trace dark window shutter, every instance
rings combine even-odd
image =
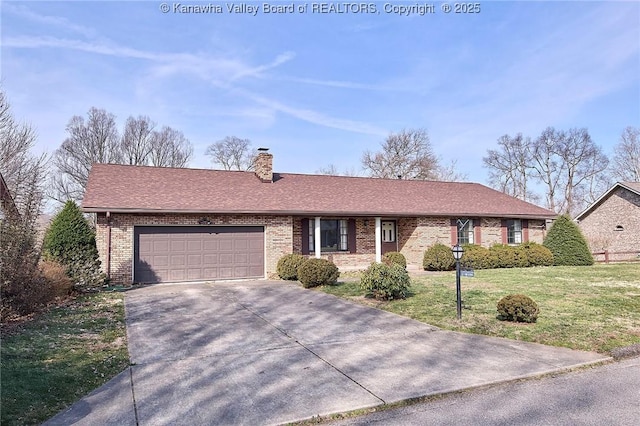
[[[522,221],[522,234],[523,232],[522,238],[522,242],[528,242],[529,240],[529,227],[528,220],[524,219]]]
[[[356,223],[355,219],[349,219],[348,222],[348,231],[347,229],[348,234],[347,236],[348,240],[347,245],[348,243],[348,249],[350,253],[356,253]]]
[[[450,222],[451,234],[451,244],[452,246],[457,244],[458,240],[457,224],[457,220],[453,217]]]
[[[302,244],[302,255],[306,255],[310,254],[309,247],[309,219],[304,218],[301,221]]]
[[[474,244],[479,245],[481,245],[481,220],[482,219],[478,218],[473,220],[475,225],[474,228]]]
[[[506,219],[502,219],[501,222],[501,234],[502,244],[507,244],[508,239],[507,236],[507,221]]]

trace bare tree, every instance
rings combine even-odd
[[[181,168],[187,166],[193,152],[193,149],[190,142],[181,132],[166,126],[160,131],[154,131],[151,136],[150,143],[150,151],[148,155],[148,160],[150,165],[158,167],[176,167]]]
[[[107,112],[103,109],[98,109],[93,107],[89,110],[87,122],[82,116],[74,116],[69,122],[66,129],[69,136],[55,152],[53,161],[58,171],[52,182],[53,192],[52,197],[59,201],[64,202],[70,199],[81,200],[83,195],[91,168],[94,163],[122,163],[122,153],[114,115]]]
[[[358,171],[354,168],[347,169],[345,168],[341,173],[335,165],[331,163],[326,167],[322,167],[314,172],[317,174],[323,175],[344,176],[349,176],[354,177],[359,175]]]
[[[193,153],[192,145],[183,133],[166,126],[159,131],[155,130],[156,125],[148,116],[128,117],[121,138],[115,121],[115,116],[102,109],[93,108],[89,110],[87,120],[80,116],[74,116],[69,122],[66,129],[69,136],[55,152],[54,163],[58,172],[52,183],[52,197],[62,202],[82,199],[91,168],[94,163],[108,163],[138,165],[148,165],[160,167],[186,167]]]
[[[505,135],[498,139],[499,150],[488,150],[487,156],[483,158],[484,165],[489,169],[489,181],[491,185],[506,193],[524,200],[535,202],[539,199],[531,183],[541,184],[545,192],[544,196],[547,208],[556,212],[574,214],[596,198],[609,181],[606,171],[608,162],[600,147],[595,144],[585,128],[560,131],[548,126],[534,141],[519,134],[514,137]]]
[[[457,160],[452,160],[447,164],[442,164],[441,160],[438,161],[438,166],[435,173],[435,180],[449,182],[459,182],[468,180],[467,174],[459,172],[457,169]]]
[[[559,142],[559,155],[564,166],[563,175],[561,178],[561,184],[563,187],[564,196],[560,208],[560,212],[567,213],[572,215],[577,213],[583,206],[579,203],[574,194],[581,192],[586,193],[585,185],[589,183],[591,178],[604,172],[608,166],[609,160],[599,147],[592,140],[586,128],[582,128],[578,129],[574,128],[564,132],[562,137]]]
[[[640,182],[640,128],[628,126],[622,133],[619,142],[614,148],[614,154],[612,162],[612,173],[614,178],[620,181]]]
[[[17,306],[16,301],[24,299],[24,289],[29,288],[35,293],[43,291],[40,287],[33,287],[33,278],[37,276],[37,264],[40,252],[37,242],[37,220],[43,208],[44,189],[47,167],[47,159],[45,155],[35,156],[30,153],[36,141],[35,131],[27,124],[18,124],[14,118],[4,92],[0,89],[0,176],[5,184],[11,197],[17,209],[13,209],[0,220],[0,312],[4,315],[6,305]]]
[[[426,129],[406,129],[396,133],[390,134],[382,144],[382,150],[375,153],[366,150],[362,157],[362,166],[371,176],[381,178],[428,179],[438,179],[438,159],[433,152]]]
[[[236,170],[245,171],[253,169],[256,155],[251,146],[250,139],[243,139],[233,136],[228,136],[223,139],[212,144],[206,149],[205,155],[209,155],[214,165],[220,166],[225,170]]]
[[[489,169],[489,184],[493,187],[503,192],[520,199],[527,201],[536,201],[537,197],[531,190],[530,185],[530,174],[532,170],[532,156],[529,147],[531,144],[530,138],[522,136],[519,132],[515,137],[504,135],[498,139],[499,150],[487,150],[487,157],[483,157],[484,166]]]
[[[530,146],[533,172],[532,175],[539,181],[545,185],[546,189],[545,197],[546,201],[546,205],[550,210],[557,211],[556,206],[558,202],[557,197],[558,188],[560,184],[561,173],[564,166],[559,155],[559,141],[563,136],[562,132],[558,132],[553,127],[547,127],[541,134]]]
[[[155,124],[148,116],[138,116],[137,118],[129,117],[125,124],[124,131],[122,136],[121,145],[123,160],[126,164],[133,165],[141,165],[146,163],[152,149],[152,137]]]
[[[4,92],[0,90],[0,170],[22,220],[33,226],[43,207],[44,190],[48,159],[44,154],[38,157],[33,156],[30,152],[36,141],[36,133],[30,125],[17,123],[12,115],[9,103]]]

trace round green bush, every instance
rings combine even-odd
[[[576,224],[571,219],[568,215],[560,215],[554,222],[544,240],[543,245],[551,251],[553,256],[554,265],[579,266],[586,266],[593,265],[594,261],[593,257],[584,237]]]
[[[488,269],[496,267],[492,254],[487,248],[473,244],[465,244],[463,246],[464,252],[461,261],[461,266],[466,268],[479,269]]]
[[[277,264],[277,272],[281,279],[288,280],[298,280],[297,272],[298,268],[306,261],[305,257],[299,254],[287,254],[280,258]]]
[[[372,263],[369,267],[363,274],[360,284],[361,289],[366,292],[367,296],[375,298],[379,300],[390,300],[402,298],[406,298],[407,293],[410,286],[410,278],[405,268],[399,264],[393,264],[389,265],[382,263]]]
[[[436,243],[425,251],[423,259],[423,266],[424,270],[435,271],[447,271],[455,268],[455,260],[452,253],[451,248],[441,243]]]
[[[520,294],[512,294],[504,297],[498,302],[497,307],[498,314],[497,318],[501,320],[532,323],[536,322],[539,312],[538,305],[528,296]]]
[[[553,265],[553,253],[546,247],[542,245],[538,244],[534,242],[528,242],[520,245],[520,247],[524,252],[526,256],[529,266],[549,266]]]
[[[405,256],[402,253],[393,251],[394,252],[389,252],[385,253],[382,259],[382,262],[388,265],[397,264],[403,267],[404,268],[406,268],[407,264]]]
[[[311,258],[302,263],[297,270],[297,277],[301,284],[306,288],[314,287],[322,285],[331,285],[335,284],[340,274],[338,269],[335,264],[325,259]]]

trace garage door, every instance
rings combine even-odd
[[[134,282],[149,283],[247,278],[258,278],[264,276],[264,227],[250,227],[231,226],[227,227],[205,226],[172,226],[135,227],[134,238]]]

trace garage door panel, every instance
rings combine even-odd
[[[208,239],[203,241],[203,251],[207,252],[211,251],[215,251],[219,250],[219,240]]]
[[[187,243],[187,248],[188,252],[201,251],[203,250],[203,245],[204,241],[200,240],[188,240]]]
[[[170,251],[173,252],[181,252],[181,253],[186,251],[186,244],[185,240],[172,240],[170,243]]]
[[[219,278],[222,279],[227,279],[234,278],[233,272],[233,268],[231,267],[222,267],[220,268],[219,269]]]
[[[184,281],[264,277],[264,229],[260,227],[228,226],[223,227],[177,226],[150,226],[135,228],[134,252],[134,281],[141,282]]]
[[[224,237],[226,238],[219,241],[219,245],[218,250],[223,251],[233,251],[234,249],[234,240],[232,239],[228,239],[228,237]]]
[[[181,267],[181,268],[185,266],[186,264],[185,255],[183,254],[174,254],[170,255],[170,265],[172,268]]]
[[[151,243],[152,249],[154,253],[167,252],[169,252],[169,241],[163,240],[152,240]]]

